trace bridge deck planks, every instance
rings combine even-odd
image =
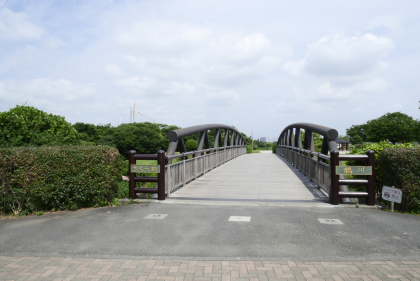
[[[317,202],[328,201],[328,197],[318,190],[315,183],[309,181],[309,178],[302,173],[279,156],[272,153],[256,153],[254,154],[247,154],[234,159],[201,177],[191,182],[184,187],[171,194],[171,198],[200,199],[219,199],[242,200],[307,201],[316,203]]]

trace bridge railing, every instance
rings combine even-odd
[[[149,154],[136,154],[136,151],[129,151],[129,168],[136,164],[136,160],[158,160],[158,164],[160,168],[158,177],[136,177],[134,172],[130,172],[129,181],[129,198],[136,199],[136,193],[158,193],[158,200],[165,200],[165,194],[168,196],[177,189],[183,186],[187,183],[225,163],[228,161],[246,153],[246,143],[245,139],[239,131],[232,127],[220,124],[208,124],[184,128],[168,132],[168,138],[170,141],[166,155],[163,151],[159,151],[157,155]],[[187,152],[183,138],[197,133],[199,133],[198,146],[196,151]],[[136,182],[156,182],[157,188],[144,188],[136,187]],[[208,132],[210,130],[214,130],[214,136],[213,147],[211,149]],[[181,161],[172,164],[173,160],[181,157]],[[174,153],[178,148],[179,154]]]
[[[318,188],[322,188],[329,195],[331,188],[331,184],[330,165],[321,160],[330,160],[330,156],[319,153],[312,151],[299,148],[282,145],[276,147],[276,153],[284,157],[287,161],[291,163],[297,168],[305,175],[309,177],[310,181],[314,181],[317,185]]]
[[[276,153],[279,154],[295,166],[312,180],[317,183],[318,188],[324,189],[329,196],[331,204],[338,205],[341,199],[344,202],[351,202],[350,198],[366,198],[366,205],[375,205],[375,198],[374,151],[367,151],[365,155],[338,155],[336,140],[338,136],[338,132],[334,129],[314,124],[306,123],[296,123],[288,126],[281,133],[277,142]],[[372,173],[366,176],[366,179],[346,179],[345,175],[341,174],[337,174],[337,167],[341,166],[341,160],[347,160],[366,161],[371,168]],[[323,136],[323,140],[321,149],[321,153],[315,152],[313,133],[317,133]],[[366,192],[350,192],[347,185],[357,185],[366,186]],[[304,142],[302,146],[301,129],[305,130]]]
[[[223,164],[237,157],[246,153],[246,146],[243,145],[239,146],[226,147],[219,149],[218,148],[206,149],[199,151],[194,151],[166,157],[168,163],[165,167],[165,191],[168,197],[169,195],[179,188],[184,186],[189,182],[209,172]],[[174,163],[169,163],[173,160],[181,157],[181,161]],[[193,156],[198,153],[203,155],[187,158],[191,155]]]

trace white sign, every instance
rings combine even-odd
[[[402,191],[399,189],[394,188],[386,186],[383,186],[382,193],[382,198],[385,200],[391,201],[397,203],[401,203],[402,199]]]

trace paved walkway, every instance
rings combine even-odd
[[[173,199],[125,206],[93,209],[0,221],[0,280],[82,281],[131,280],[311,280],[420,280],[420,217],[385,212],[367,208],[342,208],[323,203],[323,195],[299,172],[276,155],[267,153],[246,155],[231,161],[176,192]],[[188,195],[187,189],[196,196],[181,200],[183,192]],[[274,202],[300,202],[292,206]],[[236,202],[220,202],[223,198]],[[244,202],[240,200],[262,201],[258,202]]]
[[[278,155],[271,153],[255,153],[253,154],[247,154],[234,159],[192,182],[172,194],[170,198],[179,199],[210,199],[241,200],[268,201],[322,203],[327,202],[329,197],[316,188],[316,184],[312,182],[297,169]]]
[[[208,261],[186,260],[162,260],[119,259],[68,258],[60,257],[43,258],[35,257],[0,257],[0,280],[15,280],[72,281],[83,280],[97,281],[104,280],[208,280],[256,280],[337,280],[420,280],[420,262],[412,261],[336,262],[305,262],[283,261]]]

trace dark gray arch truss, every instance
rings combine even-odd
[[[338,136],[337,130],[329,128],[324,126],[308,123],[295,123],[286,127],[281,133],[276,144],[281,145],[285,145],[294,147],[301,148],[312,151],[315,151],[313,136],[313,132],[317,133],[323,136],[323,141],[321,151],[322,154],[328,155],[329,151],[337,150],[337,145],[335,141]],[[305,138],[302,146],[301,133],[301,129],[305,130]]]
[[[168,132],[168,138],[170,142],[166,155],[166,156],[170,156],[174,155],[177,148],[178,148],[179,152],[183,153],[187,152],[185,146],[184,139],[182,138],[193,134],[200,133],[199,137],[197,151],[195,156],[201,155],[204,153],[199,151],[201,151],[204,149],[210,149],[210,143],[208,135],[208,130],[215,130],[215,136],[213,148],[223,149],[235,146],[241,146],[246,144],[245,139],[239,131],[232,127],[227,125],[219,124],[204,124],[175,130]],[[225,136],[223,141],[222,139],[222,131],[220,130],[224,130]]]
[[[286,127],[281,133],[278,139],[277,145],[291,146],[289,147],[300,148],[309,151],[315,151],[313,135],[314,132],[319,134],[323,136],[323,141],[321,149],[321,154],[328,155],[328,153],[335,150],[337,151],[337,144],[335,140],[338,138],[338,131],[334,129],[319,125],[310,123],[295,123]],[[348,192],[349,190],[347,185],[340,185],[339,187],[340,191]],[[305,130],[305,136],[302,147],[301,133],[301,129]],[[343,202],[350,202],[350,198],[341,198]],[[345,179],[345,175],[340,175],[339,178],[341,179]],[[341,166],[341,160],[340,163]]]

